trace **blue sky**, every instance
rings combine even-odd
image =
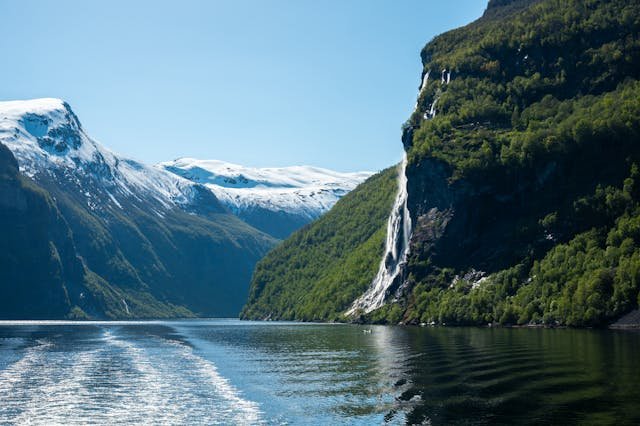
[[[90,135],[113,150],[150,164],[185,156],[223,160],[251,166],[276,166],[307,164],[342,170],[379,170],[401,159],[400,127],[414,105],[421,72],[419,53],[426,42],[441,32],[463,25],[481,16],[486,0],[332,0],[102,1],[68,1],[0,0],[0,50],[4,59],[0,71],[0,100],[59,97],[70,103]]]

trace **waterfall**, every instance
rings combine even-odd
[[[126,299],[122,299],[122,302],[125,308],[127,316],[128,315],[130,315],[130,313],[128,305],[125,300]]]
[[[402,271],[407,259],[411,234],[411,219],[407,204],[407,182],[406,171],[407,157],[405,151],[398,180],[398,191],[391,214],[387,223],[387,234],[384,254],[375,277],[366,292],[353,302],[346,315],[350,316],[360,312],[367,313],[383,306],[389,290]],[[436,114],[436,104],[443,90],[438,88],[428,111],[422,115],[425,120],[434,118]],[[426,87],[430,74],[430,70],[424,74],[418,93],[418,99]],[[449,84],[451,77],[451,72],[444,68],[441,74],[441,84]],[[414,110],[417,110],[418,106],[417,102]]]
[[[405,153],[399,173],[398,182],[398,193],[390,216],[387,225],[387,234],[384,254],[377,273],[368,290],[354,302],[346,314],[352,315],[360,311],[368,313],[384,305],[388,290],[400,273],[407,260],[411,230],[411,220],[407,204],[407,183],[406,170],[407,158]]]
[[[427,71],[424,76],[423,79],[422,83],[420,87],[419,92],[421,92],[426,88],[428,81],[430,73],[430,71]]]
[[[416,111],[418,109],[418,105],[419,97],[422,92],[426,87],[428,83],[430,72],[431,71],[427,71],[424,76],[422,82],[421,87],[420,85],[418,97],[416,100],[416,103],[414,107],[414,111]]]
[[[431,118],[435,117],[436,113],[435,107],[438,100],[438,97],[436,97],[431,105],[429,113],[429,118]]]

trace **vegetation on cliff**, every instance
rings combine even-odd
[[[441,35],[426,46],[422,53],[425,69],[448,69],[454,74],[449,85],[433,80],[421,94],[420,108],[405,126],[414,197],[412,213],[419,218],[436,206],[448,220],[446,231],[439,239],[420,238],[433,225],[426,221],[417,228],[402,316],[404,321],[467,324],[539,324],[585,326],[602,325],[638,306],[640,241],[635,231],[639,223],[638,165],[640,161],[640,37],[640,5],[623,1],[567,1],[511,2],[502,13],[488,11],[483,18],[466,27]],[[428,199],[416,199],[436,183],[430,174],[435,164],[443,169],[449,204],[432,205]],[[425,121],[421,115],[437,99],[437,117]],[[391,320],[388,315],[377,313],[372,318]]]
[[[482,324],[493,323],[521,325],[532,324],[583,326],[597,326],[623,315],[638,306],[640,282],[640,208],[639,199],[640,174],[635,163],[631,168],[631,176],[624,181],[623,188],[598,187],[593,195],[575,200],[575,218],[585,214],[593,219],[594,227],[578,234],[565,243],[557,244],[539,260],[533,256],[525,258],[518,264],[482,279],[461,279],[454,269],[442,268],[415,286],[404,319],[411,322],[432,322],[450,324]],[[554,239],[554,230],[561,228],[558,214],[554,212],[546,216],[539,225],[546,230],[549,239]]]
[[[431,75],[419,94],[418,107],[403,127],[403,140],[409,161],[407,168],[409,205],[414,227],[405,283],[394,291],[395,301],[367,316],[368,321],[461,324],[533,324],[587,326],[603,325],[638,306],[640,283],[640,207],[640,144],[640,6],[637,2],[586,0],[491,0],[485,15],[471,25],[442,34],[426,45],[421,54],[425,71]],[[367,275],[352,275],[350,279],[304,279],[310,271],[316,271],[315,254],[297,253],[296,259],[276,249],[258,269],[248,313],[264,283],[274,294],[256,316],[269,312],[270,302],[291,319],[334,319],[366,285],[355,281]],[[363,261],[373,272],[380,261],[373,249]],[[339,293],[339,304],[317,294],[332,294],[334,288],[349,288],[349,292]],[[281,247],[304,249],[300,233]],[[314,245],[321,248],[328,241],[319,233]],[[344,247],[339,254],[347,257],[351,248]]]
[[[386,225],[397,189],[397,169],[393,167],[374,175],[340,200],[329,212],[316,221],[296,232],[258,263],[252,281],[248,303],[242,311],[241,317],[247,319],[330,320],[338,320],[356,297],[366,290],[377,270],[384,248]]]

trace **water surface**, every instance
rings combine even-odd
[[[640,424],[640,333],[615,331],[519,329],[437,328],[240,322],[233,320],[201,320],[195,321],[78,323],[70,322],[0,322],[0,423],[73,424],[397,424],[541,424]]]

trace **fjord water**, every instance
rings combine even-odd
[[[200,321],[82,323],[64,322],[0,322],[0,423],[77,424],[217,424],[449,424],[542,423],[565,424],[623,424],[640,422],[640,333],[631,332],[555,329],[414,328],[408,327],[239,322],[234,320],[204,320]]]

